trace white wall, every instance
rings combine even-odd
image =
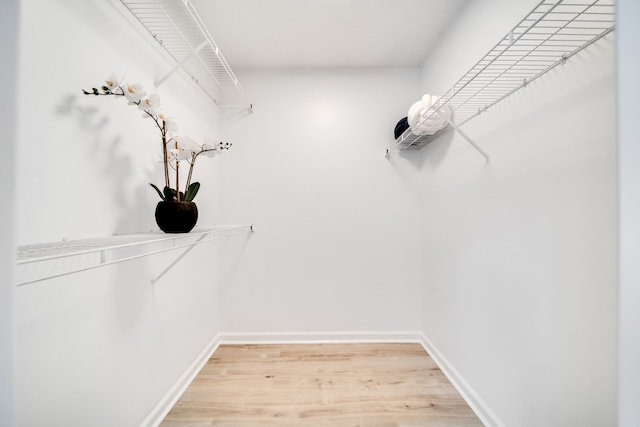
[[[616,309],[616,173],[613,43],[609,37],[470,123],[466,130],[493,156],[490,166],[460,138],[450,135],[418,152],[384,158],[395,123],[422,91],[442,92],[537,2],[473,2],[422,70],[246,70],[237,74],[256,105],[254,115],[234,108],[224,112],[223,136],[235,145],[227,154],[199,165],[201,224],[254,222],[257,231],[250,237],[201,245],[153,287],[148,282],[175,258],[168,254],[17,288],[14,292],[17,418],[21,425],[61,424],[68,425],[138,425],[217,332],[385,332],[422,330],[506,426],[614,425],[615,421]],[[16,242],[22,244],[154,229],[152,210],[156,200],[146,182],[160,179],[154,129],[120,101],[81,96],[80,88],[96,85],[114,69],[149,86],[169,68],[147,36],[131,26],[118,1],[22,0],[16,178]],[[170,79],[160,91],[165,107],[195,138],[217,133],[216,113],[202,95],[183,79]],[[637,383],[621,388],[621,412],[632,426]],[[620,375],[637,373],[632,356],[637,346],[631,330]],[[11,228],[12,213],[2,210],[2,251],[14,251],[5,235]],[[2,393],[11,394],[10,366],[1,365]],[[631,197],[636,175],[623,177],[621,198]],[[1,255],[3,280],[11,280],[12,255]],[[622,268],[632,266],[635,250],[621,247]],[[635,292],[636,274],[623,279],[621,292]],[[0,336],[3,351],[12,338],[6,327]],[[621,149],[630,148],[634,136],[626,132]],[[622,327],[637,324],[635,317],[624,317]],[[13,176],[10,168],[3,168],[3,181]],[[634,215],[633,204],[621,216]],[[632,115],[632,99],[624,104]]]
[[[0,67],[0,79],[4,84],[3,92],[0,98],[0,127],[3,131],[3,137],[0,141],[3,155],[3,166],[0,170],[0,182],[3,183],[2,200],[0,204],[0,425],[9,427],[13,425],[14,415],[13,382],[13,333],[12,310],[13,287],[14,245],[13,227],[14,223],[14,165],[16,80],[17,48],[19,5],[17,0],[8,0],[0,3],[0,57],[3,58]]]
[[[615,425],[616,420],[617,182],[614,49],[613,38],[609,36],[464,126],[467,133],[492,156],[490,166],[463,138],[452,134],[431,144],[423,150],[422,191],[422,328],[427,337],[505,426],[594,426]],[[456,39],[456,54],[477,59],[494,44],[468,37],[484,28],[501,26],[501,1],[468,9],[473,16],[463,17],[442,42],[444,47]],[[424,65],[422,89],[435,94],[465,70],[442,51]],[[495,18],[483,19],[484,15],[496,13]]]
[[[416,95],[419,76],[417,69],[389,69],[245,70],[237,74],[255,104],[255,113],[250,115],[243,111],[229,111],[225,116],[225,137],[235,144],[224,161],[224,219],[228,221],[254,222],[256,229],[238,264],[229,263],[221,293],[222,327],[226,332],[364,332],[415,331],[419,328],[419,242],[417,165],[402,157],[385,159],[385,149],[393,140],[393,129]]]
[[[84,0],[21,1],[18,101],[16,182],[17,245],[103,236],[155,229],[153,214],[158,198],[147,182],[162,183],[160,137],[152,122],[122,100],[81,95],[81,89],[99,85],[113,70],[143,84],[149,89],[173,65],[160,54],[150,36],[136,25],[119,1]],[[199,245],[153,286],[150,282],[181,253],[172,252],[16,288],[14,304],[17,418],[20,426],[58,425],[73,426],[138,426],[218,332],[219,245],[215,242]],[[186,78],[176,75],[158,89],[165,111],[177,121],[182,131],[198,139],[218,133],[217,113],[209,100]],[[195,179],[204,185],[196,199],[200,212],[199,226],[211,225],[219,219],[219,158],[198,160]],[[47,266],[38,264],[25,269],[40,270]],[[60,261],[56,268],[76,261]]]
[[[640,41],[640,30],[637,25],[640,14],[640,4],[633,0],[617,0],[618,25],[616,29],[617,37],[617,72],[618,82],[617,93],[618,97],[619,189],[620,206],[619,219],[619,266],[620,270],[619,285],[619,324],[618,423],[619,427],[630,427],[640,425],[640,406],[638,400],[640,393],[640,333],[638,327],[640,323],[640,269],[637,258],[640,251],[640,192],[638,188],[640,181],[640,147],[638,143],[640,135],[637,124],[640,113],[640,84],[638,78],[640,74],[640,59],[637,54]]]

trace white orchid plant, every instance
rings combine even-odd
[[[160,132],[162,143],[162,150],[165,182],[163,190],[152,183],[149,184],[155,189],[162,200],[169,201],[193,201],[200,188],[200,182],[191,182],[194,166],[197,158],[201,155],[212,157],[218,152],[230,148],[231,144],[220,141],[216,142],[206,141],[200,145],[187,136],[178,134],[176,123],[165,115],[160,109],[160,97],[156,94],[148,94],[140,83],[122,83],[123,79],[119,80],[116,74],[112,73],[101,88],[94,88],[90,91],[82,89],[85,95],[125,97],[129,105],[136,105],[143,113],[143,118],[152,118]],[[184,192],[180,191],[180,164],[183,160],[189,163],[189,168]],[[175,171],[175,187],[172,187],[170,179],[170,168]]]

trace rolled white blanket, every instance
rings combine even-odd
[[[425,109],[425,103],[421,100],[414,103],[410,108],[407,114],[407,119],[408,123],[412,130],[413,130],[417,123],[418,118]]]
[[[425,108],[429,109],[438,98],[437,96],[428,94],[424,94],[421,99],[425,104],[426,106]]]
[[[439,130],[447,126],[447,121],[442,118],[432,107],[438,101],[439,97],[434,95],[424,94],[422,98],[411,106],[408,112],[407,119],[412,132],[416,135],[432,135]],[[439,110],[444,114],[450,118],[451,116],[451,109],[447,106],[440,106]]]

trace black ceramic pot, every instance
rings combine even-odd
[[[157,205],[155,212],[156,221],[161,230],[167,233],[187,233],[192,230],[196,223],[198,218],[198,211],[195,203],[186,201],[160,201]]]

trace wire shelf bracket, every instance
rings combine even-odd
[[[466,140],[485,158],[488,164],[490,159],[488,154],[477,144],[457,125],[446,115],[439,109],[436,109],[435,112],[443,119],[459,134]]]
[[[190,0],[121,0],[121,2],[175,61],[176,65],[155,83],[157,88],[179,70],[183,70],[207,95],[217,105],[247,106],[253,112],[253,106],[246,93],[204,24]]]
[[[408,129],[387,148],[387,155],[397,151],[420,149],[430,142],[454,130],[462,136],[488,160],[488,155],[460,128],[485,111],[559,65],[565,64],[570,58],[615,30],[615,0],[543,0],[479,61],[448,90],[442,95],[432,109],[420,119],[425,121],[438,113],[450,125],[433,135],[419,136]],[[440,112],[446,106],[451,111],[456,123]]]

